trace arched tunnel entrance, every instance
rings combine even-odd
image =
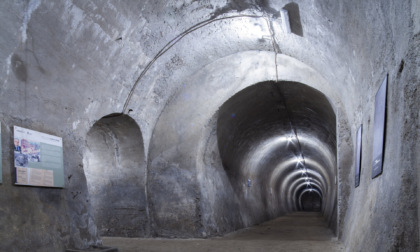
[[[321,211],[331,226],[336,225],[337,214],[336,209],[337,202],[336,173],[336,115],[327,97],[315,89],[303,84],[295,82],[279,81],[281,82],[263,82],[244,89],[226,101],[220,109],[217,121],[217,137],[221,160],[230,182],[241,205],[241,214],[258,222],[274,218],[283,214],[301,210],[314,211]]]
[[[86,177],[90,199],[95,219],[100,235],[105,236],[136,237],[144,236],[146,231],[147,221],[145,187],[145,175],[144,150],[142,136],[139,127],[133,119],[125,115],[110,115],[101,119],[95,123],[88,133],[86,139],[86,147],[84,153],[84,169]]]
[[[327,220],[331,229],[337,232],[337,187],[336,183],[337,161],[336,110],[341,111],[338,101],[333,89],[317,72],[292,58],[282,55],[277,55],[279,78],[286,81],[271,81],[276,75],[266,79],[267,62],[272,62],[272,53],[251,51],[233,55],[219,60],[186,79],[183,86],[166,104],[153,129],[148,150],[147,163],[147,189],[151,236],[188,238],[193,237],[207,237],[222,235],[245,227],[249,227],[301,209],[299,198],[303,189],[311,189],[320,193],[321,200],[320,211]],[[252,64],[244,65],[243,58],[253,59]],[[209,77],[209,71],[220,73]],[[234,70],[236,75],[226,74]]]

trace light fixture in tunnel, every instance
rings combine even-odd
[[[309,187],[311,186],[311,180],[310,182],[311,178],[307,176],[305,178],[305,182],[308,188]]]
[[[295,138],[295,136],[293,135],[291,135],[288,137],[287,138],[288,143],[291,143]]]
[[[302,164],[304,161],[303,156],[302,155],[298,155],[300,156],[296,157],[296,161],[298,164]]]

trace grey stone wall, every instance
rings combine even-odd
[[[200,237],[225,233],[247,225],[240,216],[240,199],[234,196],[234,189],[224,171],[217,144],[215,124],[219,107],[240,90],[260,82],[277,80],[303,83],[322,92],[329,99],[337,118],[337,196],[336,215],[329,213],[325,215],[336,228],[339,237],[344,240],[348,251],[416,251],[418,247],[419,222],[418,213],[418,150],[417,140],[419,132],[419,21],[417,1],[295,1],[293,5],[286,1],[108,1],[4,1],[0,3],[0,120],[2,124],[3,183],[0,187],[0,250],[11,251],[39,250],[46,251],[59,251],[65,248],[83,248],[100,243],[100,226],[96,219],[83,159],[86,155],[88,133],[100,118],[116,113],[123,113],[131,117],[141,130],[144,162],[138,166],[145,171],[140,185],[145,187],[139,197],[143,227],[136,235],[175,237]],[[11,146],[13,124],[63,137],[64,147],[65,189],[57,189],[13,186],[14,177]],[[389,82],[384,173],[374,180],[370,179],[374,98],[378,87],[388,72]],[[364,124],[361,186],[353,188],[353,146],[357,127]],[[287,4],[292,20],[292,34],[285,33],[278,11]]]

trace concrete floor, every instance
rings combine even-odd
[[[117,247],[121,252],[140,251],[181,251],[183,252],[196,251],[204,252],[209,251],[262,251],[266,252],[275,251],[344,251],[344,246],[338,242],[331,230],[327,228],[325,223],[320,213],[312,212],[298,212],[275,219],[250,228],[244,229],[219,238],[205,239],[152,239],[130,238],[102,237],[104,246]]]

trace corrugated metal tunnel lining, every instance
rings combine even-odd
[[[320,209],[331,225],[335,225],[336,216],[337,192],[335,183],[336,175],[336,115],[327,98],[319,91],[303,84],[294,82],[264,82],[244,89],[225,102],[219,111],[217,126],[217,135],[220,154],[223,164],[236,195],[242,201],[247,202],[245,211],[252,216],[264,211],[267,219],[286,213],[299,210],[308,210],[308,201],[303,202],[307,207],[302,206],[302,199],[308,199],[308,194],[317,194],[322,205]],[[311,210],[317,210],[315,205]],[[261,204],[266,209],[261,209]]]

